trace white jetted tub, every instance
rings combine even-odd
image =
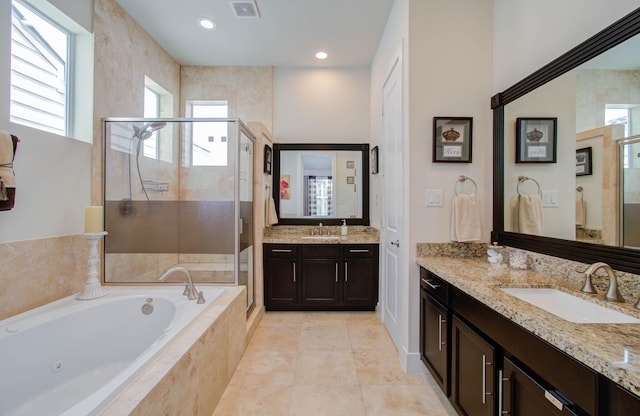
[[[201,305],[183,296],[181,287],[153,288],[107,287],[108,295],[97,300],[79,301],[72,296],[10,318],[0,322],[0,416],[37,415],[96,415],[117,395],[195,318],[221,295],[225,289],[200,287],[207,302]]]

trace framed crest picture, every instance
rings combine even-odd
[[[556,163],[557,123],[557,118],[516,118],[516,163]]]
[[[592,175],[592,147],[585,147],[587,148],[576,149],[576,176],[581,176]]]
[[[472,117],[433,117],[433,151],[432,162],[472,163],[472,127],[473,121]]]

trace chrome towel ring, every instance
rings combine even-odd
[[[524,194],[520,191],[520,185],[528,180],[533,181],[536,185],[538,190],[537,194],[541,194],[541,189],[539,183],[534,179],[530,177],[522,176],[518,176],[517,192],[520,196]]]
[[[477,185],[475,181],[469,177],[468,176],[460,175],[454,187],[454,191],[455,195],[458,195],[458,184],[465,184],[463,183],[468,180],[472,183],[474,187],[474,191],[469,195],[474,195],[477,191]],[[461,185],[460,189],[462,192],[462,185]]]

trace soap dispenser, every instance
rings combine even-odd
[[[348,232],[347,224],[346,223],[346,219],[344,219],[342,223],[341,230],[341,235],[343,236],[347,236]]]

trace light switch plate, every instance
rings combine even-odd
[[[443,207],[443,189],[426,189],[426,207]]]
[[[542,190],[542,206],[545,207],[559,207],[559,191],[557,190]]]

